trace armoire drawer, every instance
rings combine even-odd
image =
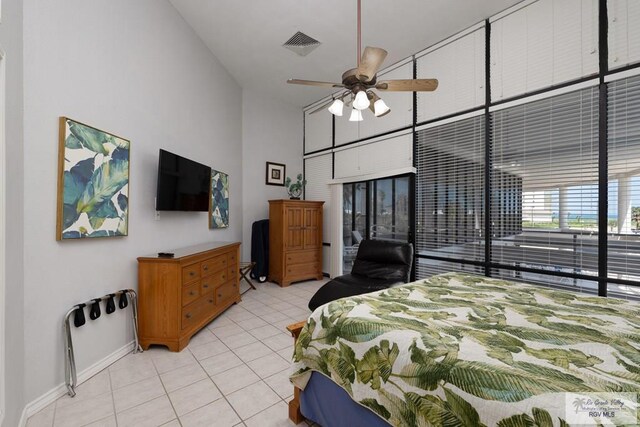
[[[319,262],[310,262],[312,263],[287,265],[285,269],[285,276],[291,277],[314,276],[320,268]]]
[[[287,266],[296,264],[311,263],[320,262],[320,254],[314,250],[315,251],[293,252],[287,252],[285,260]]]

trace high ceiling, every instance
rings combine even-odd
[[[296,78],[339,82],[342,72],[356,65],[356,0],[169,0],[243,88],[263,93],[289,103],[301,106],[309,104],[332,92],[326,89],[289,85],[285,83],[288,78]],[[512,0],[362,0],[362,44],[381,47],[389,52],[385,65],[394,63],[521,1]],[[322,45],[305,57],[299,56],[281,46],[296,32],[300,31],[320,41]]]

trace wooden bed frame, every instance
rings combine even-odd
[[[300,389],[294,386],[294,396],[292,400],[288,403],[289,413],[289,419],[296,425],[305,420],[305,418],[300,410]],[[288,330],[296,341],[302,329],[306,323],[306,320],[286,326]]]

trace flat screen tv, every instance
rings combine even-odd
[[[160,148],[159,154],[158,177],[157,185],[156,210],[161,211],[209,211],[209,192],[211,176],[211,168],[207,166],[169,152]]]

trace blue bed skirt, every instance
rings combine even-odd
[[[388,427],[389,424],[369,409],[353,401],[346,391],[322,374],[313,372],[307,385],[300,395],[301,412],[307,419],[315,422],[323,427]]]

